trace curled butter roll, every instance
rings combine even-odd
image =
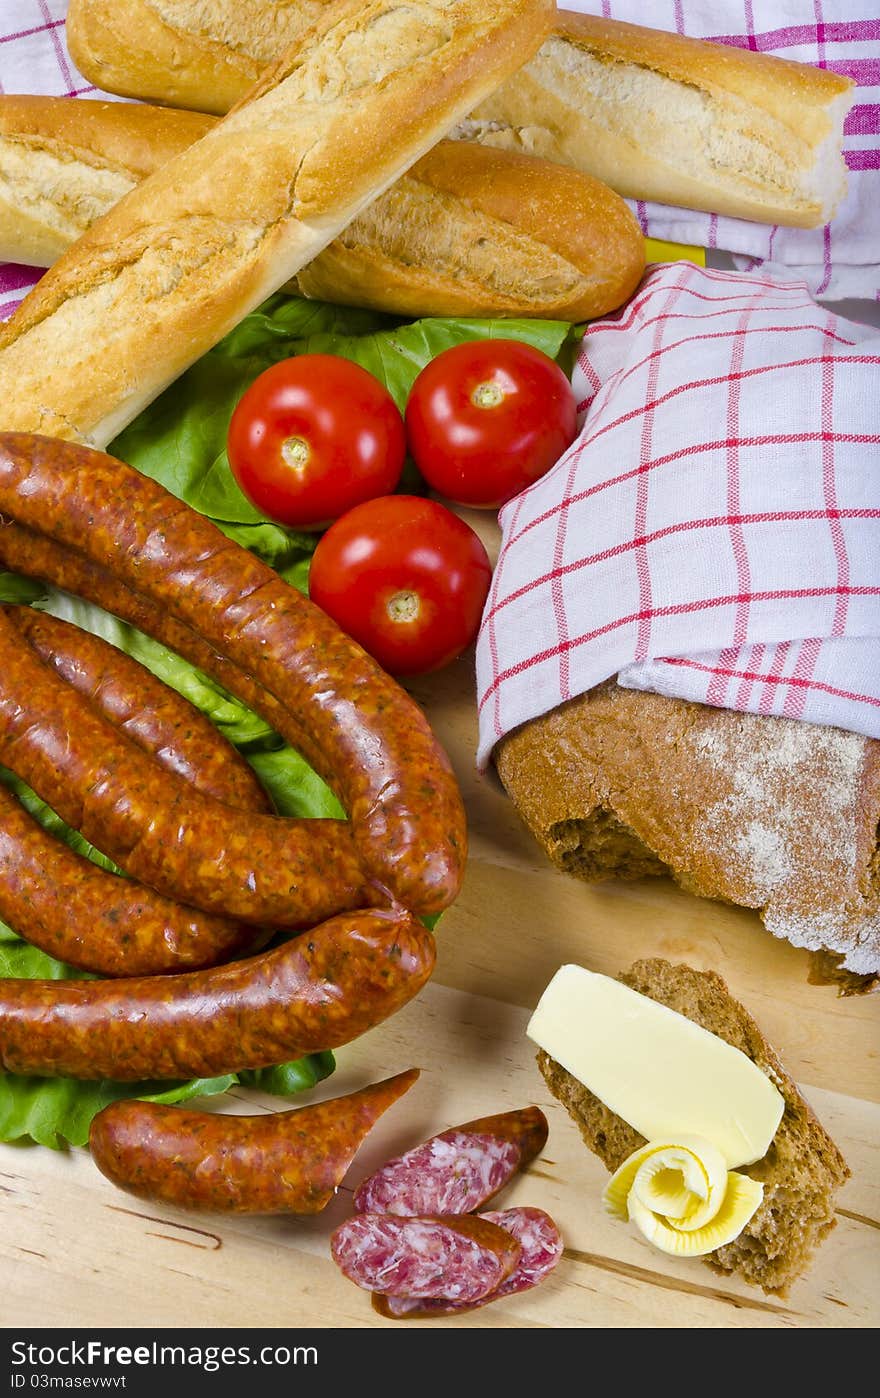
[[[728,1168],[723,1155],[712,1143],[697,1136],[681,1136],[673,1142],[651,1142],[632,1154],[612,1176],[602,1195],[606,1209],[613,1217],[634,1222],[648,1241],[663,1251],[681,1257],[704,1256],[736,1238],[756,1212],[763,1199],[763,1184]]]

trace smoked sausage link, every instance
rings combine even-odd
[[[404,910],[362,910],[332,918],[275,949],[229,965],[173,976],[70,982],[0,978],[0,1069],[10,1073],[116,1080],[190,1079],[273,1065],[348,1043],[398,1010],[422,988],[433,970],[436,952],[433,934]]]
[[[404,905],[422,914],[438,913],[454,899],[460,887],[466,855],[465,815],[452,770],[422,713],[405,692],[321,612],[250,553],[227,539],[216,527],[144,475],[106,455],[78,445],[29,434],[0,433],[0,514],[79,553],[170,615],[233,665],[224,681],[234,693],[236,672],[252,677],[287,712],[284,734],[334,789],[348,813],[365,868]]]
[[[127,587],[102,566],[45,535],[23,527],[0,515],[0,564],[27,577],[48,582],[60,589],[88,600],[149,635],[188,660],[258,712],[283,736],[295,745],[295,725],[281,704],[255,681],[209,645],[205,640],[145,596]]]
[[[102,869],[50,834],[26,813],[15,796],[0,782],[0,916],[22,939],[75,968],[105,976],[155,975],[213,965],[253,947],[260,935],[254,928],[185,907],[137,883]]]
[[[257,1116],[215,1114],[133,1100],[115,1101],[96,1115],[91,1124],[89,1143],[96,1166],[117,1186],[145,1199],[177,1207],[223,1212],[261,1214],[314,1214],[324,1209],[335,1194],[362,1143],[381,1115],[417,1081],[420,1071],[412,1069],[351,1094],[294,1110]]]
[[[384,1212],[402,1215],[469,1213],[481,1208],[508,1183],[515,1173],[525,1168],[543,1149],[549,1131],[545,1114],[535,1105],[518,1110],[482,1118],[441,1133],[386,1164],[359,1185],[354,1197],[354,1208],[361,1212]]]
[[[419,1299],[437,1298],[473,1304],[494,1291],[514,1272],[522,1247],[509,1232],[476,1216],[403,1218],[385,1214],[357,1214],[337,1228],[331,1238],[331,1255],[345,1275],[361,1287],[388,1295]]]
[[[162,767],[68,684],[25,643],[5,612],[0,611],[0,760],[33,788],[65,821],[133,877],[165,894],[195,907],[258,925],[302,928],[343,909],[362,907],[378,899],[359,863],[349,824],[334,820],[296,820],[239,811],[193,789],[184,779]]]

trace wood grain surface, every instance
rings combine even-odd
[[[411,685],[453,758],[469,811],[471,852],[464,892],[440,924],[438,972],[421,996],[389,1022],[338,1053],[338,1071],[313,1094],[313,1100],[335,1096],[411,1066],[422,1067],[421,1081],[374,1129],[334,1204],[316,1219],[222,1219],[148,1206],[116,1190],[95,1170],[86,1151],[53,1152],[28,1145],[0,1146],[0,1258],[6,1326],[395,1326],[374,1314],[368,1296],[343,1278],[329,1259],[328,1234],[350,1211],[351,1188],[383,1159],[446,1126],[534,1101],[547,1111],[551,1133],[544,1154],[502,1197],[500,1205],[532,1204],[550,1211],[562,1229],[567,1248],[556,1274],[542,1287],[458,1319],[425,1324],[485,1327],[869,1327],[880,1321],[880,1079],[880,996],[840,999],[833,989],[808,984],[808,955],[772,938],[752,914],[686,895],[665,880],[586,886],[553,870],[525,831],[497,782],[474,772],[475,720],[472,655]],[[531,1008],[559,964],[570,959],[611,975],[639,956],[656,954],[719,971],[758,1021],[843,1151],[854,1174],[839,1197],[838,1226],[786,1301],[718,1276],[698,1261],[677,1261],[648,1246],[635,1232],[603,1215],[600,1199],[606,1171],[584,1147],[565,1111],[549,1098],[524,1030]],[[219,1104],[219,1110],[277,1110],[280,1101],[238,1090]],[[479,530],[492,541],[495,527],[479,516]]]

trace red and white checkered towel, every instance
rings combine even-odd
[[[580,436],[549,474],[502,509],[503,542],[477,647],[481,766],[502,735],[616,674],[620,683],[741,710],[796,717],[880,737],[880,332],[841,320],[813,302],[803,284],[676,263],[653,268],[628,306],[587,331],[573,379],[583,421]]]

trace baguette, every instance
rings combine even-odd
[[[334,0],[214,0],[207,6],[203,0],[69,0],[66,29],[68,48],[76,66],[97,88],[124,96],[223,115],[253,87],[260,74],[322,17]]]
[[[500,0],[488,19],[481,0],[340,0],[304,35],[227,118],[128,193],[62,257],[28,296],[0,334],[0,426],[104,446],[156,396],[244,316],[315,257],[362,209],[435,144],[445,129],[532,54],[548,31],[549,0]]]
[[[567,163],[607,182],[622,195],[774,224],[816,228],[830,221],[846,190],[846,169],[842,156],[843,123],[854,96],[853,82],[829,71],[762,54],[605,19],[559,11],[554,32],[534,60],[477,108],[461,134]]]
[[[764,1200],[739,1236],[703,1259],[715,1272],[738,1275],[768,1293],[785,1296],[809,1263],[813,1252],[835,1226],[835,1194],[850,1175],[847,1164],[750,1015],[730,993],[721,976],[656,959],[637,962],[618,979],[631,988],[690,1019],[747,1055],[772,1081],[784,1098],[786,1109],[769,1150],[762,1159],[739,1170],[764,1185]],[[646,1140],[542,1049],[536,1061],[550,1091],[567,1109],[587,1145],[613,1173]]]
[[[551,859],[562,869],[588,881],[668,874],[691,893],[758,910],[768,931],[821,956],[824,975],[850,993],[873,989],[880,978],[880,742],[833,728],[777,717],[734,712],[646,692],[622,689],[611,681],[521,727],[498,744],[494,756],[501,779],[524,820]]]
[[[140,181],[199,140],[216,124],[214,118],[195,112],[172,111],[154,106],[34,96],[0,95],[0,260],[49,267],[88,229]]]
[[[619,196],[588,176],[540,160],[465,143],[441,142],[352,222],[295,280],[291,289],[312,297],[404,315],[526,316],[579,321],[602,315],[622,304],[636,287],[645,264],[644,242],[633,215]],[[215,126],[211,116],[146,105],[0,95],[0,260],[49,265],[133,186]]]
[[[761,221],[811,227],[828,222],[845,191],[845,167],[841,157],[842,127],[854,90],[852,82],[831,72],[771,56],[624,23],[559,10],[552,35],[529,64],[482,103],[455,134],[507,149],[517,149],[577,168],[605,182],[622,195]],[[91,81],[111,92],[216,112],[243,94],[261,64],[269,60],[272,41],[291,39],[326,6],[326,0],[253,0],[246,7],[224,0],[206,13],[202,0],[71,0],[67,34],[75,62]]]

